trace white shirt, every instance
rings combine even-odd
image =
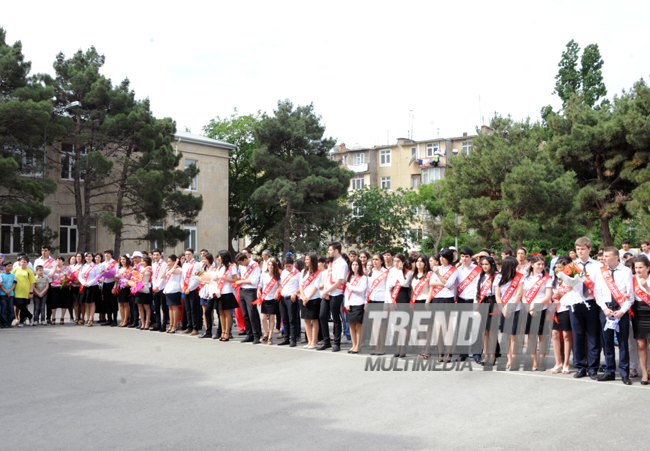
[[[177,274],[172,274],[167,281],[163,291],[166,294],[170,294],[177,293],[181,291],[181,281],[182,271]],[[169,271],[173,271],[177,268],[175,267]]]
[[[152,273],[151,271],[151,267],[147,267],[143,264],[138,270],[142,275],[143,273],[143,278],[141,282],[144,286],[137,292],[139,293],[143,293],[148,294],[150,291],[149,284]]]
[[[260,284],[261,291],[261,295],[263,295],[265,289],[272,279],[271,275],[267,272],[262,274]],[[279,287],[279,282],[276,282],[274,286],[273,286],[263,300],[274,300],[277,290]]]
[[[113,259],[108,260],[110,261],[106,261],[100,264],[100,275],[106,271],[113,262],[115,262],[116,263],[112,266],[117,266],[117,262]],[[114,282],[114,278],[106,278],[102,280],[105,283],[112,283]]]
[[[619,259],[622,263],[623,259],[623,256],[627,253],[629,253],[636,257],[638,252],[630,248],[630,250],[626,251],[624,249],[620,249],[619,252]]]
[[[383,280],[377,284],[372,292],[370,292],[370,289],[373,285],[374,281],[378,279],[381,275],[388,272],[387,268],[382,267],[380,271],[378,271],[373,268],[371,274],[368,278],[368,295],[370,296],[369,300],[375,302],[386,302],[386,285],[388,274],[385,275]]]
[[[411,280],[413,276],[413,271],[407,269],[406,276],[404,276],[403,271],[398,270],[393,267],[389,272],[388,278],[386,283],[385,302],[392,303],[392,291],[398,283],[402,287],[409,288],[411,284]]]
[[[591,280],[595,283],[597,274],[600,274],[600,269],[603,265],[599,262],[590,258],[588,260],[585,265],[578,257],[575,261],[579,269],[584,269],[587,274]],[[583,282],[576,284],[573,289],[576,290],[581,294],[583,293]],[[586,296],[584,300],[594,300],[594,296],[592,295],[590,296]]]
[[[93,286],[97,285],[97,279],[101,273],[101,266],[94,263],[90,265],[86,262],[82,267],[79,273],[79,280],[82,286],[83,285]],[[91,266],[93,267],[89,270]]]
[[[429,283],[423,283],[422,289],[420,293],[415,300],[426,300],[428,296],[429,292]],[[415,289],[418,285],[420,281],[424,280],[426,278],[426,274],[420,279],[416,279],[417,269],[412,277],[411,283],[412,291],[411,297],[414,295]]]
[[[370,282],[368,277],[364,275],[359,280],[356,286],[352,286],[352,283],[356,277],[352,278],[346,285],[346,291],[344,297],[344,306],[354,306],[365,305],[367,297],[367,292],[369,288]]]
[[[546,289],[549,288],[552,290],[553,282],[553,276],[551,276],[540,288],[535,297],[531,302],[531,304],[538,304],[542,302],[546,295]],[[541,279],[545,274],[541,273],[536,276],[530,275],[524,277],[521,283],[523,283],[524,298],[539,279]],[[543,310],[546,310],[548,304],[544,304]]]
[[[240,279],[244,280],[248,279],[252,282],[249,284],[242,284],[241,287],[243,289],[257,289],[260,280],[261,270],[258,264],[256,268],[255,268],[247,278],[244,277],[247,272],[249,268],[253,263],[252,260],[249,260],[249,266],[239,266],[238,271],[239,269]]]
[[[285,297],[289,297],[295,293],[299,290],[300,282],[300,275],[298,270],[294,267],[291,273],[284,269],[281,274],[281,285],[291,274],[291,277],[281,290],[281,296]]]
[[[630,309],[635,298],[633,287],[633,276],[631,270],[619,262],[618,266],[614,269],[613,276],[614,282],[623,295],[627,294],[631,297],[621,305],[621,311],[624,313]],[[607,286],[600,270],[597,271],[595,282],[595,296],[597,304],[604,310],[608,308],[606,303],[615,302],[612,298],[611,292]]]
[[[306,269],[302,271],[300,278],[300,283],[303,287],[303,291],[306,295],[313,287],[317,287],[314,293],[308,300],[316,299],[320,299],[320,292],[318,288],[320,285],[323,275],[322,271],[315,277],[313,279],[309,285],[305,285],[310,276],[309,272]]]
[[[181,280],[181,289],[184,286],[187,273],[190,272],[190,275],[188,284],[188,288],[190,292],[196,290],[198,287],[200,282],[197,273],[201,268],[201,264],[195,261],[193,262],[188,262],[184,263],[182,267]]]
[[[80,264],[77,264],[69,266],[69,269],[70,273],[74,273],[78,270],[79,270],[81,266]],[[80,285],[79,286],[78,276],[72,284],[72,286],[79,287]]]
[[[639,283],[638,284],[638,279],[637,281],[638,285],[641,290],[647,293],[649,292]],[[644,302],[641,298],[636,295],[636,292],[634,296],[637,302]],[[634,276],[635,278],[639,276]]]
[[[443,288],[434,298],[455,298],[455,294],[458,278],[458,270],[456,269],[451,276],[449,276]],[[450,265],[439,268],[439,273],[444,277],[449,269],[453,267]],[[441,282],[441,281],[434,272],[431,276],[430,282]]]
[[[478,298],[480,293],[480,291],[484,284],[490,276],[486,273],[481,281],[481,274],[476,278],[477,282],[477,287],[476,294],[474,302],[478,302]],[[486,293],[483,301],[490,296],[494,296],[494,282],[499,272],[495,273],[490,287]]]
[[[51,270],[55,265],[56,267],[56,259],[50,256],[47,260],[45,260],[41,257],[37,258],[34,262],[34,264],[33,268],[40,266],[38,265],[43,266],[44,270],[44,273],[50,283],[52,282],[52,280],[49,276],[49,274]],[[49,265],[46,269],[46,263],[50,264]],[[29,268],[29,263],[28,266]]]
[[[344,283],[347,276],[348,270],[348,265],[343,258],[339,256],[334,261],[333,260],[331,274],[328,267],[328,278],[326,281],[327,287],[334,285],[339,279]],[[330,292],[330,296],[337,296],[343,294],[342,287],[338,287],[340,288],[335,289]]]
[[[152,278],[151,282],[152,284],[152,288],[156,288],[163,292],[166,284],[164,275],[167,267],[167,262],[161,259],[157,262],[152,262]]]
[[[457,294],[459,298],[470,300],[476,300],[478,281],[480,276],[480,272],[469,285],[465,287],[462,293]],[[468,269],[462,265],[457,268],[457,274],[458,272],[457,281],[457,285],[456,290],[458,287],[469,275],[478,265],[471,263]]]
[[[502,278],[502,274],[496,274],[493,286],[496,292],[496,288],[499,287],[501,298],[502,299],[505,293],[512,284],[512,280],[507,283],[503,285],[499,286]],[[507,305],[510,306],[514,301],[517,295],[518,287],[512,295],[508,301]],[[521,302],[518,302],[515,311],[520,311],[521,307]],[[512,307],[508,307],[509,311]],[[522,283],[520,280],[520,284]],[[497,298],[497,302],[499,301]]]
[[[228,274],[226,274],[227,269],[228,269],[225,265],[221,265],[217,270],[217,279],[225,275],[228,279],[233,279],[238,273],[236,265],[233,264]],[[231,282],[225,281],[223,286],[221,290],[221,294],[227,294],[234,293],[233,286]]]

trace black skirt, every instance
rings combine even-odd
[[[104,299],[103,286],[98,285],[98,287],[99,291],[95,300],[96,308],[96,313],[99,314],[103,314],[107,313],[107,309],[106,302]]]
[[[538,331],[536,335],[542,335],[543,333],[544,325],[546,314],[546,310],[537,313],[541,316],[539,324]],[[525,332],[526,335],[530,335],[530,328],[533,317],[528,313],[527,314],[527,320]]]
[[[553,323],[552,330],[559,331],[570,332],[572,331],[570,319],[570,314],[568,310],[567,311],[556,313]]]
[[[139,292],[137,293],[136,294],[136,304],[143,305],[150,305],[150,294],[148,293]]]
[[[220,311],[235,309],[239,306],[235,297],[234,293],[228,293],[226,294],[222,294],[217,300],[217,310]]]
[[[181,304],[181,292],[177,292],[175,293],[168,293],[164,296],[166,296],[166,300],[167,306],[180,306]],[[127,301],[128,303],[128,299],[127,297]]]
[[[119,303],[129,303],[130,291],[130,287],[127,286],[127,287],[120,289],[117,294],[117,298]]]
[[[80,298],[79,302],[88,304],[92,303],[96,303],[98,298],[100,298],[101,294],[99,286],[95,285],[96,286],[84,287],[83,291],[80,291],[79,298]]]
[[[73,308],[74,307],[74,303],[79,303],[79,291],[80,287],[76,286],[71,286],[69,292],[69,299],[70,305],[69,303],[69,308]]]
[[[264,300],[262,304],[261,311],[261,313],[271,315],[275,315],[279,314],[279,302],[274,299],[270,300]]]
[[[511,335],[515,335],[517,331],[518,322],[520,313],[520,311],[516,311],[513,313],[514,317],[512,328],[512,330],[510,333]],[[503,334],[503,331],[506,319],[503,315],[504,314],[500,314],[501,319],[500,326],[500,330]]]
[[[301,300],[301,317],[306,320],[318,320],[319,318],[321,299],[317,297],[316,299],[312,299],[308,301],[306,305],[302,304]]]
[[[364,305],[360,305],[358,306],[352,306],[348,307],[347,316],[347,321],[352,324],[362,324],[364,315]]]
[[[55,287],[51,286],[47,293],[49,300],[50,309],[68,309],[70,305],[70,290],[66,287],[67,288]]]
[[[455,301],[456,300],[452,297],[447,297],[449,298],[434,298],[432,299],[432,303],[454,303]]]
[[[634,315],[632,319],[633,330],[635,339],[650,339],[650,307],[644,302],[634,301],[632,308]]]
[[[481,304],[479,304],[479,306],[482,304],[489,304],[489,315],[486,321],[486,324],[485,329],[489,331],[491,324],[492,317],[495,315],[494,312],[494,308],[496,303],[496,299],[494,295],[490,296],[486,296],[483,300]]]
[[[408,287],[402,287],[399,292],[395,300],[395,303],[410,303],[411,291],[412,290]]]

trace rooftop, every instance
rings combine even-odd
[[[179,142],[186,142],[224,149],[233,150],[237,148],[235,145],[203,136],[181,131],[176,131],[175,136]]]

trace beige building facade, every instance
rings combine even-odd
[[[194,164],[199,168],[199,173],[185,192],[203,196],[203,207],[194,223],[182,226],[191,233],[185,242],[164,250],[166,254],[181,253],[187,247],[198,249],[205,248],[214,253],[227,248],[228,232],[228,181],[229,151],[236,147],[231,144],[184,132],[177,132],[173,144],[174,151],[183,154],[179,167],[184,168]],[[57,190],[45,199],[44,204],[53,210],[44,222],[34,224],[26,217],[3,215],[0,239],[0,251],[9,259],[14,259],[20,251],[32,255],[40,253],[34,244],[34,235],[45,227],[59,233],[52,245],[58,248],[53,254],[68,256],[80,251],[100,252],[114,246],[114,236],[97,219],[91,227],[91,249],[79,249],[71,166],[71,162],[65,151],[68,147],[63,144],[60,152],[48,147],[49,156],[58,163],[49,166],[44,175],[57,183]],[[132,240],[147,231],[142,228],[175,225],[171,217],[163,223],[125,226],[121,252],[131,254],[137,250],[152,250],[158,243]],[[110,206],[113,201],[108,197],[100,200]]]

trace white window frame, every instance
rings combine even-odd
[[[433,167],[435,168],[430,168],[422,169],[422,184],[430,183],[433,181],[440,180],[442,177],[442,169],[438,167]]]
[[[59,250],[60,254],[72,254],[77,252],[78,246],[78,230],[76,221],[76,217],[71,217],[61,216],[59,222]],[[67,244],[65,249],[61,240],[65,233],[65,235]],[[64,218],[70,219],[70,224],[60,224]],[[70,247],[71,240],[71,236],[74,236],[74,248]],[[74,233],[70,232],[74,230]]]
[[[437,155],[439,152],[440,147],[438,142],[434,142],[436,143],[428,143],[426,146],[426,152],[427,158],[431,158]]]
[[[60,155],[61,155],[61,180],[74,181],[74,171],[75,159],[76,153],[74,144],[62,143]],[[87,155],[87,148],[85,145],[80,152],[80,156],[84,156]],[[64,169],[64,166],[67,166],[67,177],[64,177],[63,173]],[[79,180],[84,182],[84,177],[82,172],[80,172]],[[70,150],[64,150],[64,146],[70,146]],[[64,162],[64,157],[68,157],[68,161]]]
[[[155,222],[150,225],[150,229],[154,229],[156,230],[160,229],[164,229],[164,221],[160,220]],[[151,249],[155,249],[158,248],[162,249],[162,247],[158,245],[158,244],[157,240],[152,240],[151,242],[150,240],[150,245]]]
[[[411,157],[411,159],[418,159],[418,148],[416,147],[411,147],[410,153]]]
[[[347,155],[343,155],[342,157],[341,155],[340,165],[343,166],[347,166]]]
[[[40,224],[33,224],[29,218],[13,215],[2,215],[1,228],[0,250],[5,254],[17,254],[23,252],[30,254],[36,253],[34,247],[34,237],[37,231],[43,228]],[[31,243],[31,248],[25,246],[26,231],[31,233],[32,240]]]
[[[411,188],[416,189],[421,185],[421,176],[411,176]]]
[[[356,176],[352,178],[351,182],[352,190],[354,190],[363,189],[365,185],[365,178],[361,176]]]
[[[193,223],[184,225],[184,229],[190,231],[190,235],[186,238],[184,243],[185,249],[189,248],[196,249],[198,248],[198,228],[196,223]]]
[[[357,165],[360,164],[364,164],[365,162],[365,154],[362,152],[357,153],[353,154],[353,164]]]
[[[189,191],[194,192],[198,191],[198,173],[196,176],[191,179],[190,184],[186,189],[186,191]],[[185,169],[187,169],[193,164],[195,165],[197,169],[199,168],[199,164],[198,160],[189,159],[185,159]]]
[[[391,177],[389,176],[383,176],[385,177],[381,177],[381,189],[386,189],[390,190],[391,188]]]
[[[466,140],[461,142],[461,152],[464,152],[467,156],[473,149],[472,140]]]
[[[391,166],[392,154],[392,149],[381,149],[379,153],[380,153],[380,162],[379,166],[382,167],[386,167]]]

